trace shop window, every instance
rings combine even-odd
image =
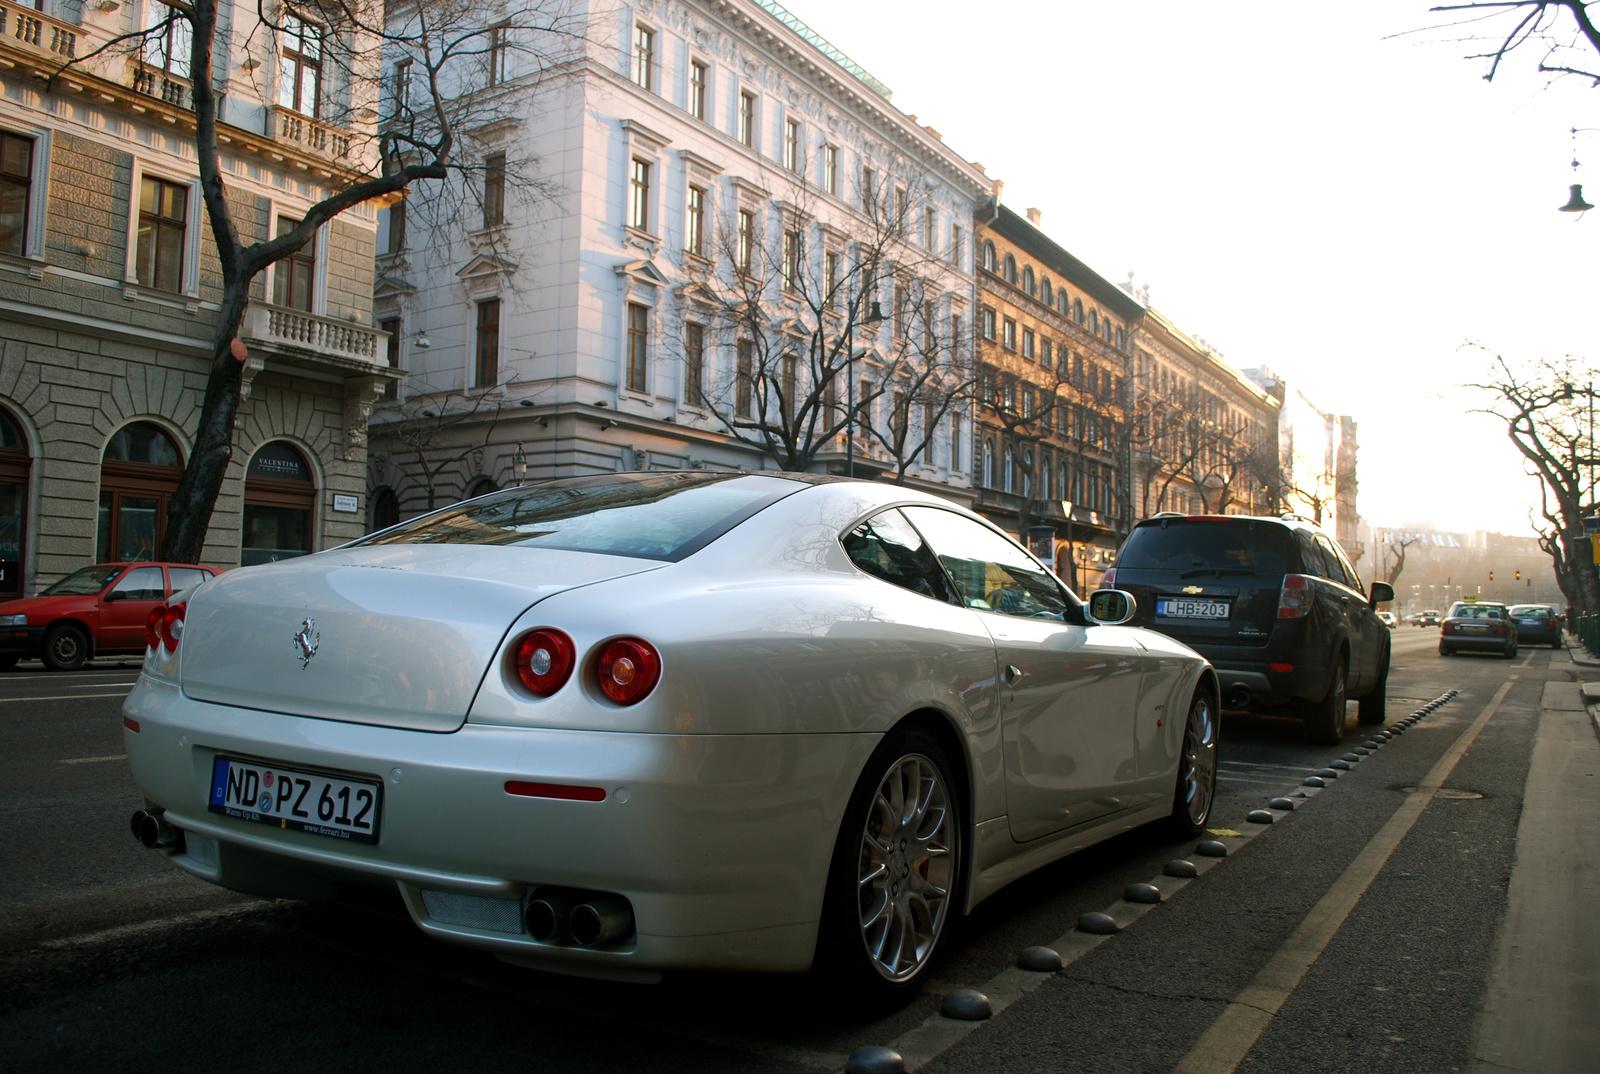
[[[135,562],[157,560],[165,531],[168,501],[182,475],[182,462],[176,445],[166,433],[153,424],[141,422],[125,426],[110,438],[103,454],[97,524],[96,562]]]
[[[297,450],[282,442],[272,442],[260,447],[247,466],[240,565],[247,566],[301,556],[311,552],[311,530],[316,491],[309,466]]]
[[[30,462],[26,443],[18,427],[8,415],[0,410],[0,602],[22,596],[21,586],[22,568],[24,559]]]

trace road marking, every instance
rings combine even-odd
[[[1415,792],[1411,793],[1318,903],[1314,906],[1301,925],[1207,1031],[1175,1069],[1174,1074],[1230,1074],[1235,1071],[1337,932],[1499,706],[1517,679],[1515,673],[1507,679],[1480,714],[1431,769]]]
[[[252,903],[246,905],[224,907],[198,911],[146,921],[44,942],[40,946],[47,949],[60,949],[89,946],[121,940],[129,937],[176,927],[255,914],[273,908],[271,903]]]
[[[76,689],[96,689],[112,687],[131,686],[138,685],[136,680],[131,682],[105,683],[96,683],[70,687]]]
[[[61,759],[57,763],[68,764],[78,764],[95,763],[126,760],[127,754],[120,754],[118,755],[110,755],[69,759]]]
[[[0,703],[30,702],[39,701],[68,700],[76,700],[106,697],[127,697],[126,691],[118,693],[87,694],[71,695],[54,695],[16,698],[12,697],[0,697]]]
[[[1247,762],[1231,760],[1219,762],[1219,767],[1242,767],[1271,770],[1279,770],[1297,772],[1313,772],[1317,770],[1317,766],[1289,765],[1273,763]]]

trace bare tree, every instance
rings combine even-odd
[[[1502,356],[1495,355],[1485,382],[1467,385],[1487,392],[1491,401],[1481,412],[1495,415],[1506,423],[1508,436],[1524,458],[1527,471],[1541,482],[1541,514],[1546,524],[1540,531],[1540,545],[1551,557],[1559,585],[1572,606],[1587,614],[1600,613],[1600,579],[1596,575],[1593,545],[1584,529],[1584,518],[1595,511],[1593,472],[1600,459],[1594,439],[1592,364],[1569,356],[1559,360],[1546,359],[1515,367]]]
[[[556,3],[520,10],[492,29],[484,24],[482,8],[463,0],[416,3],[386,13],[382,0],[316,0],[299,8],[258,2],[255,22],[240,27],[237,9],[221,0],[167,0],[151,4],[143,25],[62,66],[57,76],[76,66],[95,71],[135,56],[188,79],[161,87],[161,94],[192,109],[199,185],[222,282],[212,334],[209,370],[193,450],[168,509],[162,558],[190,562],[200,557],[214,507],[231,458],[245,349],[238,338],[254,280],[270,266],[304,248],[323,225],[364,202],[395,197],[420,180],[441,180],[463,168],[460,133],[511,113],[506,97],[481,89],[506,73],[513,55],[538,61],[579,27]],[[267,111],[286,137],[317,145],[337,161],[322,182],[325,195],[291,229],[253,236],[253,215],[225,185],[222,146],[235,140],[219,109],[234,48],[315,58],[315,78],[279,79],[278,108]],[[412,59],[403,95],[392,94],[381,133],[374,122],[384,107],[381,62],[385,49],[396,49]],[[283,94],[303,92],[306,98],[286,101]]]
[[[1418,534],[1390,534],[1385,544],[1387,552],[1386,558],[1393,558],[1385,573],[1385,581],[1393,586],[1397,581],[1405,568],[1407,549],[1422,539]]]
[[[416,392],[399,405],[400,416],[384,425],[384,440],[395,445],[394,463],[404,478],[396,492],[402,502],[421,498],[423,511],[432,511],[441,505],[441,479],[469,458],[481,459],[491,443],[503,409],[503,398],[490,393],[453,390],[438,392]],[[415,496],[406,486],[421,494]]]
[[[1492,82],[1506,56],[1518,49],[1540,53],[1537,69],[1542,73],[1557,75],[1568,74],[1588,79],[1600,87],[1600,67],[1595,54],[1600,53],[1600,31],[1587,9],[1592,5],[1584,0],[1483,0],[1474,2],[1434,6],[1430,11],[1461,14],[1464,18],[1451,25],[1471,27],[1469,40],[1489,42],[1483,51],[1467,54],[1467,59],[1487,61],[1484,79]]]

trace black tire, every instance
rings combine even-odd
[[[41,657],[46,667],[55,671],[70,671],[81,667],[89,658],[89,640],[82,628],[72,624],[60,624],[47,631],[44,637]]]
[[[1324,698],[1320,701],[1306,706],[1302,719],[1302,734],[1305,741],[1319,745],[1337,745],[1342,741],[1347,717],[1346,707],[1347,674],[1345,658],[1341,655],[1337,660],[1330,676],[1330,684]]]
[[[1439,656],[1446,657],[1453,655],[1453,650],[1450,649],[1441,644],[1438,650]]]
[[[917,727],[901,727],[887,735],[870,757],[849,800],[832,858],[818,940],[817,963],[852,994],[882,1000],[920,987],[960,906],[966,836],[964,806],[943,750],[931,735]],[[892,821],[893,807],[881,793],[907,774],[908,767],[918,774],[936,773],[935,782],[943,788],[943,815],[923,821],[918,833],[936,836],[932,844],[945,852],[919,857],[915,834],[908,844],[905,828],[885,846],[881,842],[885,821],[904,824],[909,818]],[[913,948],[909,959],[887,953],[890,942],[902,953],[907,921],[920,911],[932,917],[911,925]],[[924,893],[941,888],[944,893],[934,909]],[[883,925],[876,956],[871,946],[879,922]],[[930,935],[924,942],[916,930],[925,924]],[[884,883],[867,886],[874,875]],[[893,973],[884,963],[894,962]]]
[[[1558,650],[1564,648],[1563,642],[1559,635],[1551,642],[1551,647]]]
[[[0,671],[5,671],[15,667],[21,658],[18,654],[0,654]]]
[[[1518,654],[1518,646],[1514,645],[1505,653],[1506,660],[1515,659]]]
[[[1207,823],[1214,803],[1217,768],[1217,744],[1219,724],[1219,708],[1214,697],[1202,686],[1191,701],[1179,761],[1171,814],[1167,825],[1180,839],[1199,835]]]
[[[1390,654],[1385,652],[1378,684],[1365,695],[1358,699],[1358,723],[1367,726],[1381,726],[1386,720],[1386,706],[1387,678],[1389,671]]]

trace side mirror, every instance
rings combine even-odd
[[[1132,619],[1136,611],[1136,601],[1132,595],[1124,591],[1112,589],[1103,589],[1092,592],[1089,597],[1086,614],[1090,621],[1099,625],[1121,625]]]
[[[128,595],[128,591],[124,590],[113,590],[105,595],[103,599],[106,602],[118,601],[125,600]]]
[[[1375,606],[1380,603],[1389,602],[1395,600],[1395,592],[1391,584],[1384,582],[1374,581],[1371,586],[1370,603]]]

